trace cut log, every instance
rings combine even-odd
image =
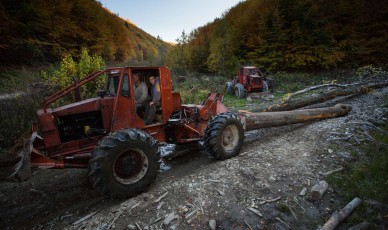
[[[333,107],[300,110],[279,112],[253,113],[245,113],[246,123],[246,131],[264,128],[281,126],[299,123],[330,118],[342,116],[347,114],[353,108],[349,105],[343,104],[338,104]]]
[[[321,230],[334,230],[344,219],[348,217],[357,206],[361,204],[362,200],[359,198],[354,198],[351,202],[346,205],[340,212],[335,212],[330,218],[324,225]]]
[[[326,181],[322,180],[317,184],[312,187],[310,194],[312,199],[315,200],[319,200],[328,189],[328,183]]]

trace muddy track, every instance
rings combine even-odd
[[[121,230],[138,224],[144,229],[199,229],[207,229],[209,219],[216,219],[218,229],[246,229],[248,224],[254,229],[288,229],[287,225],[293,229],[314,229],[328,219],[333,211],[340,208],[342,200],[331,187],[320,202],[314,202],[305,197],[298,196],[302,189],[324,178],[320,173],[340,167],[348,159],[340,154],[352,145],[348,142],[343,143],[344,149],[329,151],[332,144],[329,140],[333,132],[345,132],[353,120],[374,117],[384,100],[388,99],[388,87],[365,95],[343,98],[319,106],[330,106],[339,101],[351,104],[353,109],[349,116],[316,122],[275,128],[264,129],[247,133],[241,155],[225,161],[213,161],[199,144],[183,151],[183,155],[169,160],[165,159],[161,165],[163,170],[148,192],[127,200],[111,200],[102,198],[92,187],[86,175],[86,170],[78,169],[54,170],[38,170],[30,180],[25,182],[0,182],[0,221],[5,229],[106,229],[111,226]],[[166,226],[163,226],[163,220],[173,212],[178,217]],[[94,215],[76,226],[72,224],[85,216],[98,211]],[[263,199],[271,199],[280,197],[279,201],[262,204]],[[262,217],[249,211],[249,206],[261,211]],[[194,213],[192,218],[184,219],[190,211]],[[163,199],[155,203],[158,197],[168,193]],[[285,211],[285,207],[290,207],[292,211]],[[369,112],[365,111],[366,106]]]

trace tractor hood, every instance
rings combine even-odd
[[[105,107],[109,107],[111,108],[113,107],[114,97],[107,97],[103,98],[93,98],[84,100],[74,103],[66,105],[56,108],[52,109],[48,109],[48,113],[50,113],[55,117],[72,115],[91,111],[96,111],[100,110]],[[38,113],[39,114],[43,113],[43,110],[39,110]]]

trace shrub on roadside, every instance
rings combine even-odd
[[[83,48],[78,62],[74,60],[70,54],[64,56],[58,68],[54,68],[54,69],[48,72],[44,71],[42,73],[42,78],[46,81],[56,89],[58,90],[75,83],[74,82],[75,77],[79,81],[93,72],[105,68],[105,63],[101,56],[97,55],[90,55],[87,49]],[[81,98],[89,98],[95,96],[95,92],[104,85],[106,79],[100,77],[80,88]]]

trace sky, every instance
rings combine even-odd
[[[243,0],[99,0],[104,7],[108,8],[111,12],[116,13],[121,17],[125,19],[128,19],[138,27],[155,37],[160,36],[162,40],[175,43],[177,38],[181,36],[183,29],[187,35],[194,29],[213,21],[216,18],[220,18],[222,14]]]

